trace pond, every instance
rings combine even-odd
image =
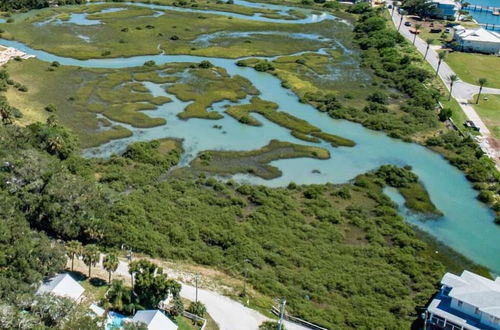
[[[0,40],[0,44],[17,48],[46,62],[57,61],[64,65],[104,68],[123,68],[143,65],[148,59],[160,64],[172,62],[199,62],[207,59],[217,66],[223,67],[232,75],[240,75],[248,79],[260,90],[262,99],[277,103],[280,109],[309,122],[324,131],[354,140],[357,144],[352,148],[334,148],[324,142],[320,146],[329,150],[332,157],[326,161],[306,158],[281,160],[271,163],[284,173],[281,177],[271,180],[264,180],[250,175],[234,175],[235,179],[241,182],[271,186],[285,186],[292,181],[298,183],[344,183],[358,175],[374,169],[384,164],[411,165],[427,189],[434,203],[445,215],[434,221],[421,221],[416,217],[405,216],[407,220],[473,260],[492,269],[495,273],[500,273],[500,243],[500,226],[494,224],[494,213],[476,199],[477,193],[459,170],[452,166],[440,155],[422,146],[393,139],[382,133],[373,131],[351,122],[333,119],[309,105],[301,103],[294,93],[281,87],[281,81],[270,74],[258,72],[250,68],[237,67],[234,60],[180,55],[176,56],[163,55],[139,56],[126,58],[79,60],[54,55],[44,51],[36,50],[15,41]],[[140,129],[120,124],[134,132],[132,137],[113,141],[96,148],[87,151],[86,155],[105,156],[124,150],[129,143],[168,137],[181,138],[186,152],[182,157],[182,165],[186,165],[200,151],[211,149],[234,150],[253,150],[268,144],[271,139],[308,144],[291,136],[289,131],[268,121],[259,115],[255,116],[264,126],[258,127],[244,125],[225,114],[222,120],[214,121],[198,119],[180,120],[176,115],[188,104],[167,93],[161,85],[144,83],[156,95],[169,96],[174,101],[161,106],[157,110],[144,112],[153,117],[159,117],[167,119],[167,125],[148,129]],[[364,72],[350,65],[336,73],[332,79],[342,79],[343,75],[355,79],[368,79]],[[356,51],[345,49],[350,52],[349,65],[356,61]],[[228,102],[221,102],[214,105],[214,110],[223,113],[223,106]],[[221,125],[223,129],[213,129],[214,124]],[[256,15],[246,19],[259,19]],[[240,103],[248,103],[247,98]]]

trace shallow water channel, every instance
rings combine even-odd
[[[21,43],[0,39],[0,44],[15,47],[44,61],[57,61],[64,65],[101,68],[121,68],[142,66],[145,61],[153,60],[158,64],[173,62],[198,62],[207,59],[217,66],[224,67],[230,75],[238,74],[248,79],[261,91],[261,99],[277,103],[280,110],[306,120],[324,131],[354,140],[357,146],[334,148],[326,143],[314,144],[330,151],[331,159],[321,160],[306,158],[279,160],[271,163],[284,173],[281,177],[269,180],[247,175],[234,175],[237,181],[270,186],[284,186],[291,182],[302,183],[341,183],[349,181],[358,175],[374,169],[384,164],[411,165],[427,189],[434,203],[446,215],[436,220],[422,221],[416,216],[404,214],[407,220],[473,260],[492,269],[496,273],[500,273],[500,226],[494,224],[494,215],[487,207],[476,199],[477,193],[459,170],[449,164],[442,156],[419,145],[390,138],[384,134],[367,129],[358,124],[342,120],[336,120],[306,104],[300,103],[297,96],[281,86],[280,80],[271,75],[235,65],[235,60],[189,56],[152,55],[126,58],[79,60],[57,56],[44,51],[35,50]],[[168,137],[181,138],[186,152],[182,158],[182,165],[188,164],[198,152],[210,149],[237,150],[254,150],[268,144],[271,139],[304,144],[309,144],[290,135],[290,131],[271,122],[259,115],[251,114],[264,124],[259,127],[244,125],[223,113],[225,102],[219,102],[212,107],[225,116],[217,121],[198,119],[181,120],[176,116],[188,103],[179,101],[175,96],[166,93],[161,84],[145,83],[155,96],[169,96],[173,101],[164,105],[153,111],[145,111],[148,115],[167,119],[167,125],[146,129],[139,129],[123,124],[134,133],[132,137],[113,141],[86,151],[86,155],[105,156],[124,150],[129,143]],[[352,69],[339,73],[366,80],[366,76],[360,69]],[[307,18],[291,22],[306,23],[313,20],[311,14]],[[243,17],[247,19],[263,19],[257,15]],[[145,5],[160,9],[172,9],[164,6]],[[215,129],[212,125],[221,125],[223,129]],[[289,11],[289,7],[283,7],[283,11]],[[248,103],[247,98],[240,103]],[[245,4],[241,0],[236,4]],[[311,172],[319,169],[319,173]]]

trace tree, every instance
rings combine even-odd
[[[439,116],[438,114],[440,121],[442,121],[443,122],[449,119],[452,115],[452,110],[449,108],[444,108],[439,112]]]
[[[457,82],[459,79],[457,75],[450,75],[449,77],[450,89],[449,96],[448,100],[451,100],[452,93],[453,87],[456,81]]]
[[[60,297],[50,294],[46,293],[41,295],[36,296],[34,300],[31,302],[30,311],[33,315],[36,315],[45,326],[55,328],[61,325],[74,307],[74,303],[71,299],[67,298]]]
[[[436,71],[436,76],[437,76],[439,72],[440,66],[443,60],[445,59],[448,54],[448,52],[444,51],[446,52],[439,52],[438,55],[438,65]]]
[[[400,10],[400,21],[398,27],[398,31],[400,30],[404,17],[405,14],[406,16],[406,12],[404,10]]]
[[[413,42],[414,45],[416,40],[417,34],[418,34],[420,29],[422,26],[422,24],[416,24],[415,27]]]
[[[0,115],[2,123],[6,125],[8,124],[12,124],[12,112],[10,106],[6,104],[1,104],[0,107]]]
[[[189,307],[187,311],[192,314],[196,315],[200,317],[204,317],[206,313],[206,308],[204,304],[202,302],[198,301],[199,302],[192,302]]]
[[[425,54],[424,55],[424,60],[425,60],[431,45],[434,41],[436,39],[431,38],[427,38],[426,41],[427,45]]]
[[[488,83],[488,80],[485,78],[482,78],[478,79],[478,81],[479,86],[480,86],[478,95],[476,100],[476,104],[480,103],[479,102],[480,97],[482,92],[483,87]]]
[[[404,2],[403,0],[402,8],[403,8],[408,11],[408,13],[416,15],[423,17],[427,17],[431,15],[435,9],[434,9],[433,5],[430,1],[424,0],[405,0]]]
[[[70,240],[72,241],[67,242],[65,246],[66,253],[71,260],[71,271],[75,270],[74,269],[74,258],[82,254],[82,244],[78,241],[74,240]]]
[[[83,261],[89,268],[89,279],[91,276],[91,267],[97,265],[97,264],[99,260],[100,254],[99,250],[97,246],[93,244],[89,244],[84,247],[82,253]]]
[[[106,305],[116,311],[128,314],[133,314],[137,306],[134,301],[134,297],[131,289],[124,286],[123,281],[119,280],[113,280],[110,288],[106,295]]]
[[[171,293],[176,296],[180,290],[180,284],[167,278],[167,275],[163,273],[163,269],[149,261],[144,259],[142,260],[134,261],[129,264],[129,272],[134,275],[134,283],[133,290],[139,300],[139,304],[145,308],[157,308],[159,302],[167,298],[170,292]]]
[[[103,264],[104,269],[109,272],[108,273],[109,277],[108,278],[108,283],[111,284],[111,278],[112,274],[117,268],[119,264],[119,261],[117,255],[113,252],[108,254],[104,257]]]
[[[213,64],[207,60],[204,60],[200,62],[198,66],[201,68],[207,69],[213,67]]]

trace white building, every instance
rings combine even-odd
[[[468,51],[484,53],[491,54],[500,54],[500,35],[498,32],[490,31],[482,28],[472,29],[467,29],[462,26],[455,27],[454,40],[459,44],[462,51]]]
[[[488,279],[465,270],[460,277],[450,273],[445,274],[441,281],[442,286],[440,291],[437,296],[433,299],[428,308],[428,324],[438,328],[454,330],[464,329],[471,330],[500,330],[500,279],[498,276],[495,281]]]
[[[72,278],[69,274],[65,273],[66,274],[60,274],[54,277],[47,281],[43,282],[35,294],[41,294],[48,293],[52,294],[56,296],[70,298],[76,302],[80,302],[83,297],[83,294],[85,290],[79,283]]]
[[[137,311],[132,320],[134,322],[143,323],[147,325],[148,330],[175,330],[179,327],[174,323],[164,314],[159,310],[146,310],[144,311]]]
[[[433,15],[435,17],[453,20],[457,18],[460,7],[459,3],[453,0],[430,0],[434,8]]]

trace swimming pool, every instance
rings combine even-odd
[[[108,330],[112,330],[121,329],[123,325],[125,320],[129,318],[121,314],[114,312],[110,312],[108,315],[107,321],[105,329]]]

